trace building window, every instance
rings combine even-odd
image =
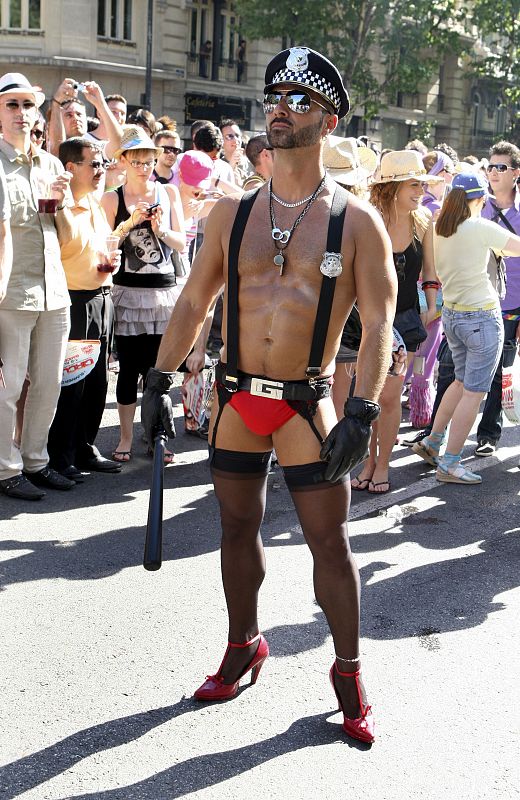
[[[194,0],[191,10],[189,34],[189,51],[188,74],[193,77],[211,78],[213,55],[213,5],[207,0]]]
[[[0,26],[5,29],[36,30],[40,30],[40,0],[0,0]]]
[[[97,30],[98,36],[123,41],[132,41],[132,14],[133,0],[98,0],[98,21]]]

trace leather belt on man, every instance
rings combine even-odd
[[[274,399],[296,401],[316,401],[330,396],[332,385],[332,377],[324,377],[316,379],[297,381],[279,381],[263,376],[254,376],[238,371],[237,391],[247,391],[254,395]],[[218,383],[223,384],[226,374],[226,366],[220,362],[215,367],[215,376]]]

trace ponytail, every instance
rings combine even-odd
[[[435,225],[435,232],[439,235],[447,238],[453,235],[456,231],[459,225],[471,216],[471,212],[465,192],[462,188],[452,188],[444,201],[438,218]]]

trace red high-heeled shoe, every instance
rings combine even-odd
[[[339,670],[335,661],[331,667],[329,675],[331,683],[336,695],[340,711],[344,714],[343,729],[348,735],[363,742],[370,743],[375,742],[375,733],[374,735],[375,724],[370,705],[364,705],[359,684],[360,668],[354,672],[345,673]],[[334,681],[334,676],[335,670],[340,677],[354,677],[355,679],[361,713],[360,718],[348,718],[345,714],[341,698]]]
[[[194,698],[201,700],[221,700],[233,698],[237,693],[239,686],[240,680],[245,674],[251,670],[251,686],[256,683],[261,668],[269,653],[269,648],[266,639],[260,634],[259,634],[246,643],[240,644],[229,642],[224,657],[217,673],[211,676],[207,676],[206,681],[194,692]],[[234,683],[230,684],[225,684],[221,672],[223,666],[229,651],[232,648],[246,648],[252,644],[259,639],[259,643],[255,654]]]

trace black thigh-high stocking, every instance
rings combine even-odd
[[[359,654],[360,598],[360,585],[359,572],[350,547],[347,530],[347,518],[350,499],[349,483],[342,482],[337,484],[323,483],[289,488],[308,545],[312,553],[314,565],[313,573],[315,596],[327,619],[333,639],[336,655],[344,659],[355,659]],[[355,681],[351,679],[340,679],[336,678],[336,685],[342,697],[345,713],[352,718],[359,716],[359,703]],[[353,672],[359,668],[360,662],[338,662],[338,668],[344,672]]]
[[[258,632],[257,605],[258,593],[265,574],[265,561],[262,542],[259,531],[265,509],[267,477],[265,468],[260,472],[233,472],[217,469],[213,463],[211,469],[213,482],[220,509],[222,531],[221,558],[222,577],[229,619],[229,642],[244,643],[255,637]],[[230,649],[221,670],[225,684],[234,682],[256,651],[259,642],[255,642],[250,648]],[[268,462],[270,454],[266,454],[264,459]],[[237,456],[249,455],[236,453]],[[257,457],[265,454],[253,454]]]

